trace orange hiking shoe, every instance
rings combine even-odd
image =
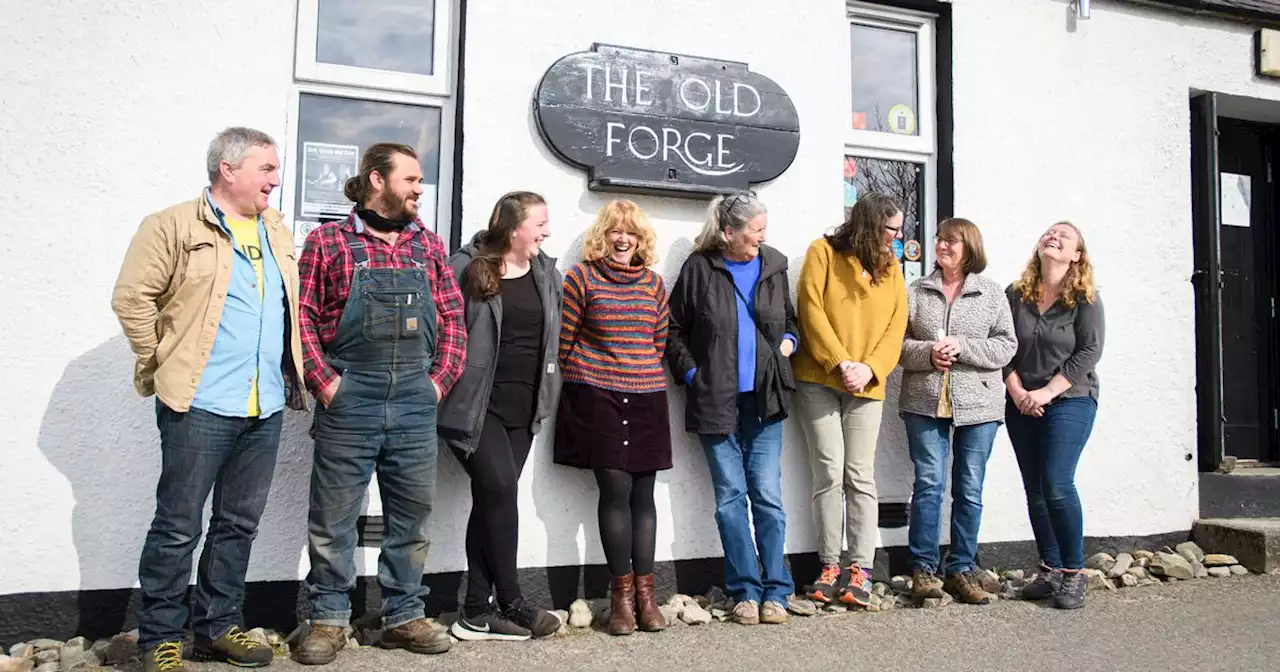
[[[815,582],[805,588],[805,595],[816,602],[825,604],[834,601],[845,585],[847,578],[838,564],[825,564]]]

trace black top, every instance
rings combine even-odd
[[[544,320],[543,311],[532,272],[517,278],[501,280],[502,318],[494,381],[488,409],[507,427],[527,426],[531,423],[534,410],[536,388],[539,380]]]
[[[1035,304],[1024,301],[1019,291],[1011,285],[1006,291],[1010,305],[1018,344],[1014,358],[1004,371],[1006,378],[1010,370],[1017,371],[1026,390],[1034,390],[1046,386],[1055,374],[1061,373],[1072,385],[1061,398],[1086,397],[1098,398],[1099,383],[1095,368],[1102,354],[1104,338],[1104,316],[1101,298],[1095,295],[1093,303],[1078,302],[1074,308],[1067,308],[1059,299],[1042,315]]]

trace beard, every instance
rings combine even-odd
[[[412,194],[397,194],[388,189],[379,196],[376,209],[384,211],[388,220],[400,222],[408,222],[416,216],[416,207],[411,208],[409,199]]]

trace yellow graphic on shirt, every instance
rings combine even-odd
[[[237,246],[250,259],[255,271],[257,287],[260,301],[264,298],[263,272],[263,255],[259,233],[258,221],[241,219],[226,215],[225,220]],[[249,417],[256,417],[260,415],[260,409],[258,391],[258,384],[259,372],[255,370],[254,382],[248,398],[247,407]]]

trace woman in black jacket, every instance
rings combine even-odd
[[[717,198],[709,206],[707,222],[672,291],[670,331],[666,360],[678,384],[687,385],[686,430],[698,434],[707,456],[715,490],[716,518],[725,554],[725,591],[737,601],[732,618],[739,624],[780,623],[787,621],[786,606],[795,587],[784,560],[785,520],[781,494],[782,420],[788,415],[795,384],[789,360],[798,343],[796,316],[790,295],[785,255],[764,244],[767,214],[764,204],[750,191]]]
[[[549,234],[545,199],[529,191],[505,194],[495,206],[488,227],[449,260],[464,297],[468,341],[466,371],[438,408],[438,435],[460,461],[471,480],[472,507],[467,529],[468,588],[461,616],[450,629],[459,640],[521,640],[553,634],[561,624],[554,614],[525,604],[517,580],[518,482],[535,434],[555,408],[560,384],[557,360],[562,281],[554,260],[540,251],[540,244]],[[490,604],[495,591],[497,605]]]

